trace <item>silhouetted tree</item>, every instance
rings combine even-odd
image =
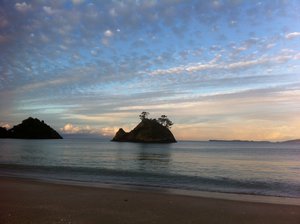
[[[139,116],[139,117],[143,122],[144,119],[148,119],[148,117],[150,113],[148,112],[143,111]]]
[[[170,127],[174,124],[173,123],[172,121],[168,119],[166,115],[162,115],[160,116],[162,117],[158,118],[158,122],[162,125],[168,128],[172,128]]]
[[[6,128],[2,127],[0,127],[0,138],[7,138],[9,135],[9,133]]]

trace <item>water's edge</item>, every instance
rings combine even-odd
[[[8,175],[0,174],[0,178],[21,181],[60,185],[93,188],[106,189],[128,191],[150,193],[154,193],[172,195],[177,195],[181,196],[194,197],[225,200],[234,201],[246,202],[259,203],[276,204],[281,205],[293,205],[300,206],[300,198],[284,197],[273,196],[255,195],[236,193],[210,192],[212,191],[201,191],[187,190],[167,188],[155,187],[133,185],[117,184],[111,184],[95,182],[76,181],[70,180],[62,180],[43,178],[37,178],[16,176],[12,176]]]

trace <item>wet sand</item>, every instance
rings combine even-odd
[[[238,201],[211,198],[166,194],[157,192],[99,188],[83,186],[74,186],[14,178],[8,178],[0,177],[0,224],[11,223],[102,223],[109,224],[120,223],[124,224],[129,223],[221,223],[237,223],[241,224],[246,223],[264,223],[281,224],[285,223],[292,224],[300,224],[300,206],[279,204]]]

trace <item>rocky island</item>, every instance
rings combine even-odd
[[[21,124],[19,124],[8,130],[4,128],[0,128],[0,138],[7,138],[28,139],[62,139],[62,137],[53,129],[48,125],[36,118],[32,118],[30,117],[27,119],[23,120]]]
[[[164,115],[157,119],[148,119],[149,112],[142,112],[140,116],[141,121],[134,129],[129,132],[125,132],[121,127],[117,132],[112,140],[118,142],[129,142],[152,143],[175,143],[176,140],[169,128],[174,124]]]

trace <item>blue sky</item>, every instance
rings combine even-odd
[[[0,8],[0,125],[8,127],[18,123],[29,116],[37,117],[44,120],[61,133],[79,133],[112,136],[119,127],[124,127],[127,131],[136,125],[140,112],[148,110],[153,118],[166,113],[175,124],[172,129],[177,139],[205,140],[215,138],[229,139],[282,140],[300,137],[300,103],[300,0],[249,1],[237,0],[194,1],[184,0],[112,1],[72,0],[39,0],[25,1],[1,0]]]

